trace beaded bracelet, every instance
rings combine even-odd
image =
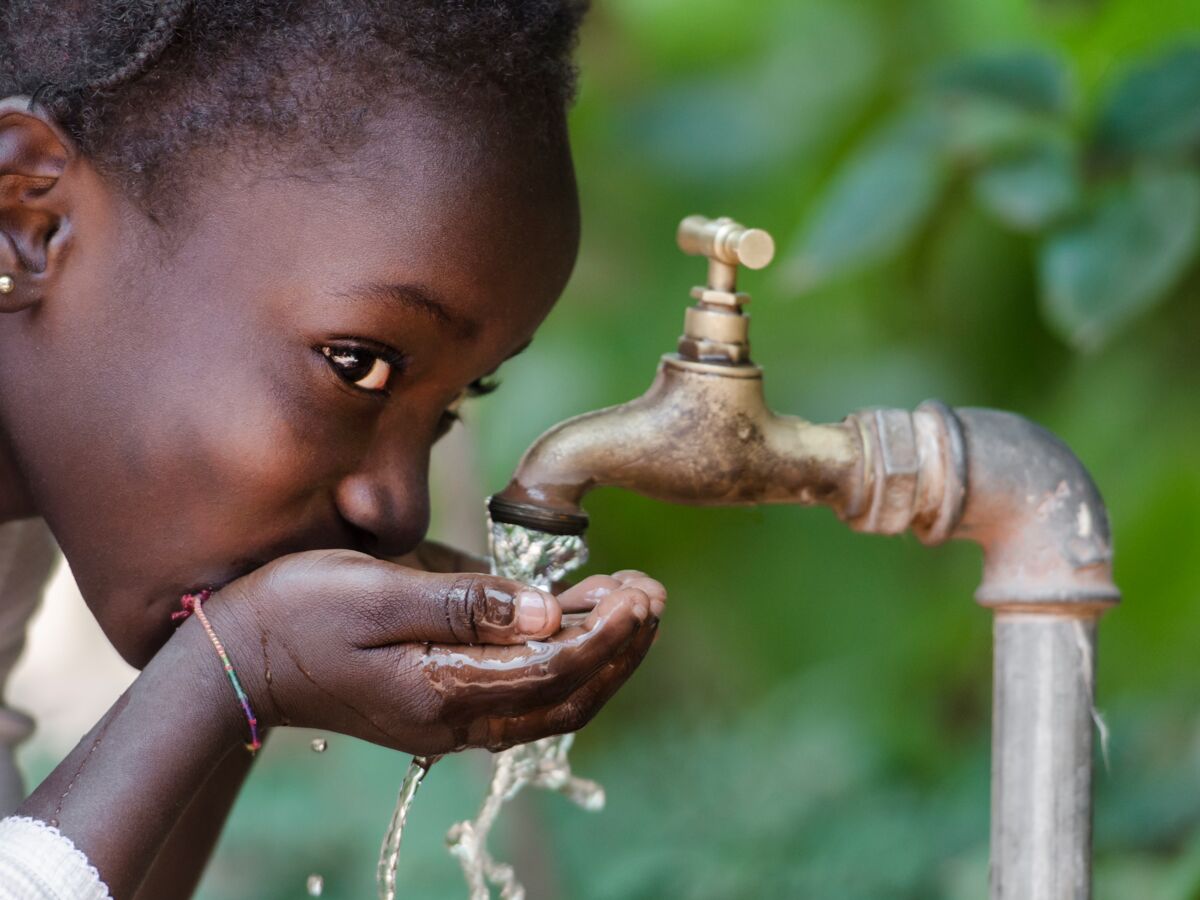
[[[214,647],[222,663],[225,672],[235,692],[249,725],[251,740],[245,745],[252,755],[262,746],[257,729],[257,720],[252,710],[248,699],[222,643],[219,639],[202,607],[203,602],[209,599],[212,593],[208,590],[203,590],[195,594],[186,594],[181,599],[181,610],[172,614],[172,620],[186,619],[194,612]]]

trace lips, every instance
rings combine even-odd
[[[172,599],[173,603],[178,601],[180,597],[189,594],[197,594],[204,590],[215,594],[231,583],[266,564],[266,561],[254,560],[245,560],[226,568],[217,576],[209,579],[198,581],[186,588],[178,591]]]

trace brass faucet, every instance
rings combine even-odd
[[[620,486],[666,502],[725,506],[770,503],[825,503],[849,515],[861,504],[859,485],[862,462],[857,431],[848,425],[815,425],[798,417],[776,415],[763,400],[763,370],[750,360],[749,318],[742,309],[751,298],[736,290],[737,267],[764,268],[774,256],[774,241],[765,231],[747,228],[727,218],[710,220],[694,215],[681,222],[676,239],[684,252],[708,257],[708,284],[694,288],[676,353],[663,355],[656,379],[644,396],[629,403],[573,418],[550,430],[527,451],[509,487],[489,501],[492,518],[556,533],[583,533],[588,520],[579,503],[586,492],[599,485]]]
[[[911,529],[928,545],[956,537],[978,542],[984,549],[984,576],[975,599],[995,612],[991,897],[995,900],[1086,900],[1091,890],[1091,781],[1095,623],[1120,597],[1112,579],[1111,543],[1106,510],[1091,477],[1070,450],[1049,432],[1015,414],[983,409],[953,409],[928,401],[914,410],[870,409],[824,426],[770,411],[763,400],[762,369],[750,359],[748,296],[736,290],[738,265],[761,269],[771,261],[775,247],[768,233],[732,221],[691,216],[680,224],[676,240],[683,252],[708,257],[708,283],[693,289],[676,352],[664,355],[649,391],[629,403],[579,416],[551,428],[526,451],[508,487],[488,501],[493,520],[557,534],[583,534],[588,520],[580,504],[587,491],[602,485],[623,487],[665,502],[702,505],[825,504],[859,531],[892,534]]]

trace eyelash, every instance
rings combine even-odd
[[[442,414],[447,425],[462,421],[462,415],[457,411],[457,407],[463,400],[487,396],[497,390],[500,385],[500,381],[496,377],[486,376],[469,384],[451,406]]]

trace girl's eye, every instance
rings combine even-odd
[[[338,347],[325,345],[319,348],[333,369],[343,380],[363,390],[382,394],[387,390],[394,368],[393,364],[378,353],[364,348],[343,346]]]

